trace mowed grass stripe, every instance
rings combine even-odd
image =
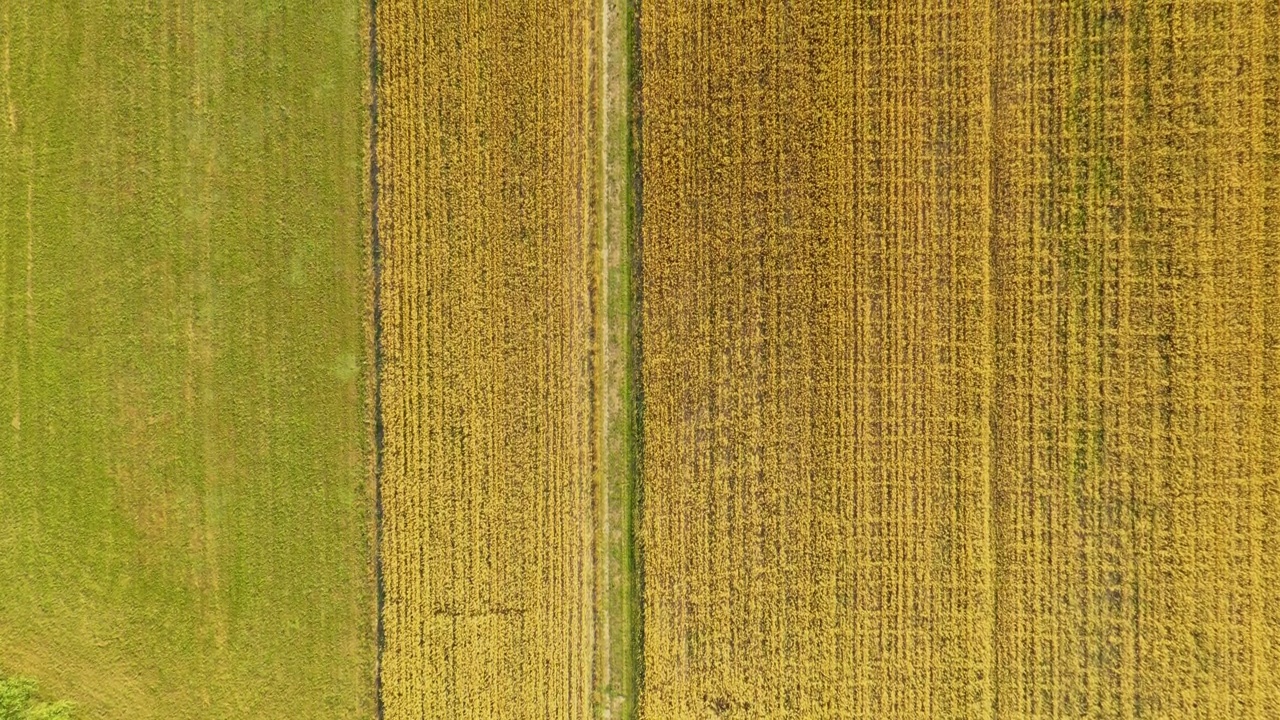
[[[34,677],[48,696],[74,700],[85,718],[367,718],[374,712],[368,420],[364,391],[367,286],[361,217],[362,158],[361,29],[358,5],[325,0],[283,7],[277,3],[51,3],[2,0],[0,9],[0,498],[0,675]]]
[[[642,630],[635,524],[639,502],[639,422],[642,415],[639,376],[639,276],[636,215],[640,192],[633,134],[639,80],[635,72],[637,46],[635,6],[633,0],[604,0],[597,6],[589,44],[594,48],[591,108],[596,115],[592,176],[583,180],[598,195],[593,250],[598,266],[592,297],[596,324],[593,401],[596,424],[596,573],[596,657],[591,672],[598,692],[596,714],[600,718],[634,718],[639,694]]]

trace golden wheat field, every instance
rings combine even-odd
[[[385,1],[377,4],[378,100],[377,173],[382,365],[381,401],[384,429],[382,469],[383,703],[388,720],[425,717],[585,717],[590,714],[594,641],[595,531],[592,316],[595,159],[591,149],[587,40],[595,19],[585,2],[527,2],[509,6],[463,2],[423,3]]]
[[[372,170],[380,358],[381,705],[386,718],[1273,718],[1280,707],[1280,5],[1254,0],[849,3],[833,0],[480,1],[377,0],[371,35],[375,108]]]
[[[992,699],[994,599],[991,480],[994,297],[989,276],[991,139],[986,5],[936,12],[855,13],[844,3],[807,4],[802,12],[779,2],[732,13],[728,3],[694,12],[674,0],[643,4],[643,289],[645,684],[645,717],[927,717],[984,714]]]

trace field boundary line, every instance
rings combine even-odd
[[[643,266],[641,224],[643,205],[643,179],[640,148],[641,138],[642,100],[640,11],[643,0],[621,0],[625,6],[625,76],[627,104],[626,113],[626,184],[625,189],[627,230],[625,241],[631,264],[629,280],[629,317],[630,351],[627,357],[631,393],[628,409],[632,434],[628,467],[631,495],[627,509],[628,517],[632,604],[630,608],[631,654],[629,658],[632,677],[630,704],[631,717],[637,720],[642,716],[644,679],[644,655],[645,639],[643,546],[637,524],[643,516],[644,392],[641,373],[643,352]]]
[[[372,287],[373,361],[373,423],[374,465],[373,478],[374,510],[374,540],[373,555],[375,594],[375,663],[374,672],[375,718],[383,720],[385,710],[383,696],[383,663],[385,647],[385,625],[384,621],[385,587],[382,559],[383,527],[383,508],[382,487],[384,452],[384,425],[382,399],[383,359],[382,337],[383,325],[381,299],[382,251],[379,224],[379,164],[378,159],[379,85],[377,0],[368,0],[368,31],[369,97],[368,101],[369,123],[368,176],[370,204],[370,244]]]

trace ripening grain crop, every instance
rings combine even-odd
[[[988,268],[990,109],[986,69],[988,6],[962,4],[940,25],[929,6],[863,13],[844,3],[689,3],[657,0],[641,4],[643,225],[643,381],[644,713],[647,718],[762,717],[928,717],[982,712],[991,703],[992,623],[988,404],[992,357]]]
[[[387,2],[378,3],[378,136],[385,594],[383,696],[388,718],[640,716],[644,718],[1267,717],[1280,700],[1280,559],[1280,321],[1280,8],[1258,2],[941,2],[868,6],[834,1],[574,3]]]
[[[382,564],[385,579],[383,697],[387,718],[586,717],[592,695],[594,555],[591,283],[593,274],[591,189],[594,181],[585,42],[596,19],[583,2],[378,2],[378,152],[382,379],[381,400],[384,423]]]
[[[1004,717],[1272,717],[1280,703],[1280,505],[1280,383],[1280,232],[1276,179],[1279,175],[1280,11],[1273,4],[1188,2],[1157,4],[1111,2],[1039,6],[1012,2],[996,16],[995,177],[997,190],[991,264],[994,271],[996,363],[993,472],[996,563],[996,695]]]
[[[1280,117],[1280,10],[1266,3],[939,3],[856,7],[843,3],[692,3],[657,0],[641,4],[642,296],[644,683],[641,701],[645,717],[1269,717],[1280,700],[1276,637],[1280,637],[1280,432],[1280,239]]]

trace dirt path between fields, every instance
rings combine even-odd
[[[599,50],[595,90],[598,94],[597,137],[600,169],[597,175],[599,227],[596,308],[597,506],[595,686],[598,694],[596,716],[608,720],[630,719],[636,716],[641,660],[640,568],[635,540],[639,458],[638,308],[635,221],[636,203],[632,138],[634,0],[601,0],[597,42]]]

